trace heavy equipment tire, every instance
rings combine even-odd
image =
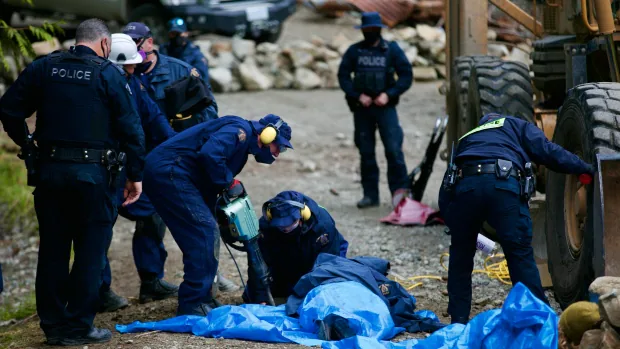
[[[544,94],[545,98],[543,105],[544,109],[558,109],[562,104],[565,98],[566,92],[566,61],[564,48],[564,44],[576,43],[576,35],[550,35],[533,42],[533,51],[530,56],[533,62],[530,70],[535,73],[532,79],[534,86]]]
[[[588,288],[594,277],[592,264],[593,246],[593,210],[592,205],[593,195],[591,186],[586,187],[585,192],[580,192],[582,200],[578,200],[577,187],[577,176],[548,171],[546,186],[546,231],[548,263],[556,299],[563,309],[574,302],[588,299]],[[576,86],[570,91],[559,112],[557,123],[552,141],[583,158],[587,162],[592,163],[598,153],[617,153],[620,149],[620,128],[616,120],[620,117],[620,83],[589,83]],[[585,202],[587,209],[582,206]]]
[[[446,138],[448,153],[448,160],[450,156],[452,142],[457,140],[460,137],[476,126],[470,127],[471,119],[470,121],[467,114],[468,96],[468,91],[470,72],[473,65],[479,62],[488,62],[501,60],[495,56],[461,56],[454,59],[452,66],[449,92],[448,112],[451,117],[448,124],[448,128]]]
[[[534,123],[533,90],[528,68],[524,63],[509,61],[477,62],[471,70],[470,75],[468,93],[468,114],[474,123],[473,127],[477,126],[480,118],[484,115],[490,113],[497,113],[516,117]]]

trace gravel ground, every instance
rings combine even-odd
[[[354,205],[361,196],[358,153],[353,143],[353,121],[340,90],[305,91],[275,91],[216,95],[221,115],[237,115],[251,119],[257,119],[269,113],[280,115],[292,126],[294,150],[284,154],[272,166],[260,165],[251,159],[238,178],[245,184],[258,214],[262,203],[282,190],[296,190],[305,193],[327,208],[337,222],[337,227],[350,243],[349,256],[377,256],[392,261],[392,272],[404,277],[420,275],[447,275],[439,261],[441,254],[448,251],[449,237],[443,233],[444,226],[408,228],[381,225],[378,220],[390,212],[391,206],[386,179],[386,166],[382,145],[378,139],[377,156],[381,170],[381,206],[361,211]],[[176,299],[142,305],[137,304],[139,282],[131,253],[132,223],[120,218],[115,228],[110,257],[113,274],[113,288],[118,294],[130,298],[131,306],[114,314],[101,314],[96,319],[97,325],[112,329],[114,324],[156,320],[174,316]],[[402,97],[398,110],[405,137],[404,150],[409,171],[421,160],[436,119],[445,114],[444,97],[437,92],[441,82],[431,83],[417,83]],[[157,333],[134,335],[121,335],[115,332],[113,341],[97,348],[183,348],[206,347],[249,348],[291,348],[300,346],[199,338],[184,334]],[[5,297],[26,293],[33,288],[34,269],[36,265],[36,240],[32,240],[17,252],[9,245],[4,245],[2,257],[6,289]],[[335,24],[322,19],[313,23],[314,15],[302,9],[286,25],[283,39],[308,38],[312,34],[327,37],[342,30],[355,33],[350,27],[355,23],[349,18],[339,19]],[[474,274],[473,315],[489,309],[500,307],[510,287],[480,274]],[[429,280],[411,291],[418,301],[417,308],[433,310],[445,322],[448,298],[445,281]],[[38,327],[38,319],[34,319],[14,326],[0,336],[11,336],[9,347],[42,347],[44,339]],[[165,242],[169,255],[166,265],[166,279],[178,283],[182,281],[182,254],[171,236],[167,233]],[[439,185],[446,165],[438,158],[422,202],[436,208]],[[239,277],[233,262],[226,250],[222,247],[220,271],[239,285]],[[230,295],[221,295],[220,301],[230,304],[241,304],[240,291]],[[235,251],[235,256],[245,277],[247,266],[244,255]],[[482,268],[485,255],[477,253],[476,268]],[[414,337],[423,338],[424,334],[398,336],[396,340]]]

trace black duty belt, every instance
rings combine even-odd
[[[460,168],[458,172],[458,177],[465,177],[484,174],[496,174],[496,164],[492,163],[484,164],[470,165]],[[520,174],[518,170],[513,167],[510,172],[510,176],[520,179]]]
[[[108,150],[101,149],[79,148],[51,147],[49,148],[41,149],[39,156],[50,160],[59,161],[64,161],[80,163],[99,163],[104,164]]]

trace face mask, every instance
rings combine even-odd
[[[372,45],[376,43],[381,37],[381,33],[379,32],[363,32],[364,40],[364,42],[368,45]]]
[[[145,73],[151,66],[153,62],[142,62],[144,63],[137,64],[134,71],[134,74],[139,75]]]
[[[298,219],[292,226],[288,227],[284,227],[280,229],[280,231],[286,234],[289,234],[295,231],[299,226],[300,225],[300,221]]]
[[[272,154],[269,148],[270,147],[264,147],[259,150],[254,156],[256,161],[260,163],[271,164],[277,159],[272,155]]]
[[[173,47],[180,47],[184,46],[186,42],[185,38],[179,35],[170,40],[170,45]]]

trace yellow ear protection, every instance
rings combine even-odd
[[[261,131],[260,136],[260,140],[262,144],[267,145],[273,142],[276,138],[279,132],[279,128],[283,125],[284,122],[281,119],[277,121],[275,125],[271,124],[269,124]]]
[[[270,211],[271,206],[276,206],[282,203],[289,204],[300,209],[301,216],[303,221],[308,221],[311,217],[311,212],[307,205],[300,203],[296,201],[288,200],[282,200],[284,201],[279,201],[273,205],[271,202],[267,202],[263,207],[263,216],[265,216],[269,222],[273,219]]]

